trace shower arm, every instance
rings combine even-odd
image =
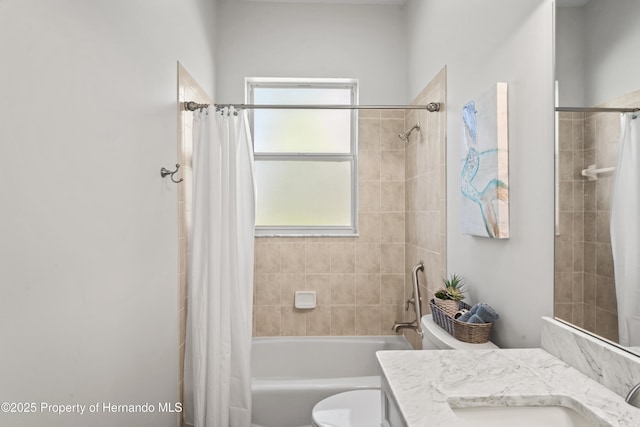
[[[414,130],[420,131],[421,129],[421,124],[419,120],[414,126],[407,130],[398,134],[399,138],[404,141],[409,142],[409,138],[411,134]]]
[[[405,131],[405,134],[410,135],[413,131],[414,130],[420,130],[421,128],[421,124],[422,123],[418,122],[416,124],[407,131]]]

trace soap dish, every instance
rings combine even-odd
[[[298,309],[312,309],[316,307],[316,291],[296,291],[294,301],[294,307]]]

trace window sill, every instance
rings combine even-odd
[[[329,233],[323,234],[282,234],[275,233],[271,234],[255,234],[254,238],[355,238],[360,237],[358,233],[351,234],[337,233],[333,234]]]

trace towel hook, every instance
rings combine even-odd
[[[172,182],[177,183],[175,184],[182,182],[183,180],[182,178],[176,181],[174,178],[174,176],[178,171],[180,167],[180,164],[176,164],[176,168],[174,171],[170,171],[164,167],[161,168],[160,173],[163,178],[169,175]]]

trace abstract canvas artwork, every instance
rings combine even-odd
[[[461,225],[463,234],[501,239],[509,237],[509,198],[508,175],[508,124],[507,83],[497,83],[491,89],[465,104],[462,113],[464,131],[462,151],[461,190],[462,199],[461,208]]]

